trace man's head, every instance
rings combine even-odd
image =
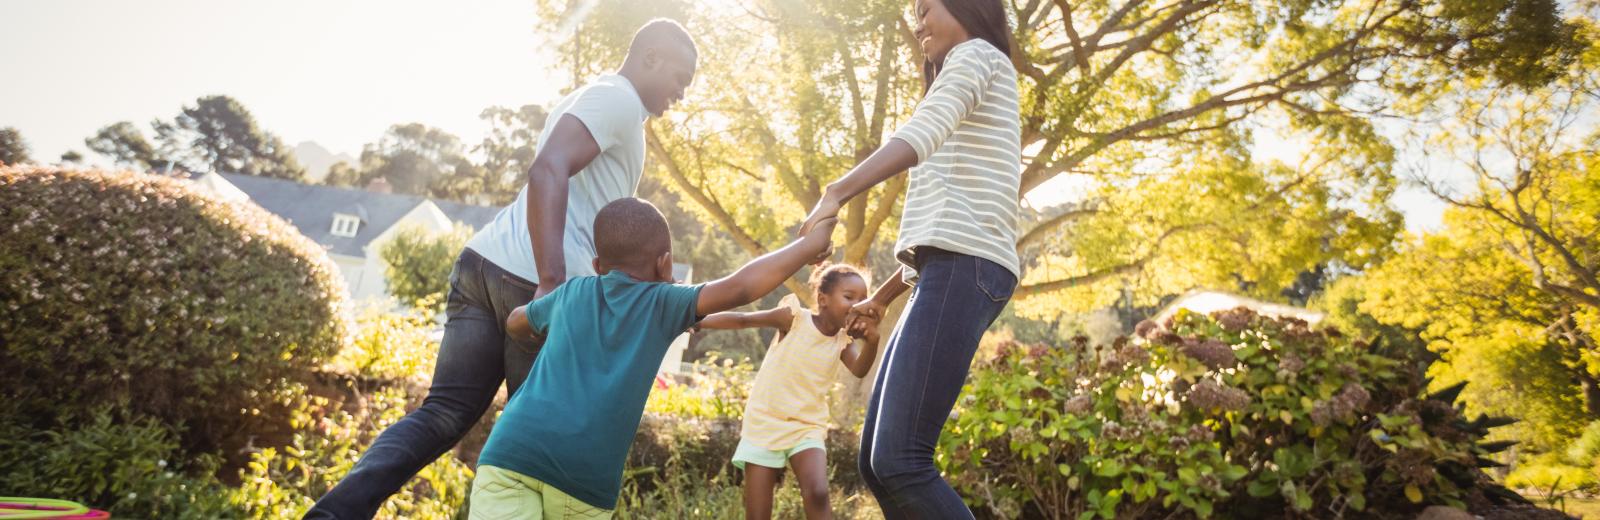
[[[698,52],[694,42],[682,25],[677,22],[666,19],[656,19],[645,24],[634,36],[621,71],[633,84],[648,111],[655,116],[659,116],[683,97],[685,89],[692,83],[696,70]]]
[[[620,270],[640,280],[672,282],[671,236],[667,222],[658,209],[648,202],[637,198],[622,198],[607,204],[596,215],[593,227],[593,236],[598,256],[593,260],[596,273],[604,274],[612,270]]]

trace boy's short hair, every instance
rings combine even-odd
[[[629,197],[618,199],[607,204],[596,214],[593,226],[593,235],[597,255],[602,263],[613,266],[645,267],[656,261],[661,255],[670,251],[671,237],[669,226],[661,212],[652,204],[641,199]]]

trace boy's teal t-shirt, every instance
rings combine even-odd
[[[533,477],[595,507],[614,510],[620,487],[624,465],[657,371],[671,341],[697,321],[696,310],[700,286],[638,281],[618,270],[604,275],[575,278],[528,306],[527,316],[533,329],[547,338],[524,385],[511,397],[481,453],[479,462]]]

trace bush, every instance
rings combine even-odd
[[[1302,321],[1266,319],[1239,308],[1211,318],[1184,312],[1166,326],[1140,324],[1147,341],[1120,340],[1108,347],[1092,348],[1081,338],[1064,347],[1001,345],[994,357],[980,363],[942,438],[937,464],[975,507],[1001,517],[1070,518],[1148,518],[1186,512],[1204,518],[1222,510],[1235,517],[1354,515],[1364,512],[1414,514],[1429,503],[1466,507],[1470,502],[1519,500],[1510,492],[1488,483],[1478,467],[1491,465],[1485,457],[1507,445],[1477,445],[1489,428],[1510,422],[1492,419],[1462,420],[1452,404],[1460,386],[1428,399],[1420,367],[1407,351],[1386,349],[1329,332],[1312,332]]]
[[[0,286],[0,344],[1,387],[15,409],[39,430],[110,405],[181,428],[182,446],[200,452],[218,452],[243,443],[242,431],[263,403],[283,394],[287,379],[319,364],[334,353],[346,330],[340,314],[344,288],[324,251],[284,221],[252,205],[228,203],[202,193],[177,180],[127,172],[69,171],[38,167],[0,167]]]
[[[212,475],[219,462],[213,457],[200,457],[186,462],[177,444],[177,436],[168,428],[148,419],[127,421],[106,410],[98,410],[82,425],[45,431],[10,422],[0,425],[0,460],[7,461],[0,468],[0,487],[6,494],[67,499],[108,511],[118,517],[210,519],[235,516],[235,511],[227,499],[226,490]]]
[[[330,401],[320,397],[301,398],[294,421],[302,427],[287,447],[258,449],[240,475],[242,482],[233,500],[249,519],[298,518],[343,478],[378,434],[405,415],[408,398],[402,388],[386,387],[365,396],[358,415],[330,408]],[[446,454],[426,467],[379,509],[378,518],[453,518],[463,511],[474,473],[453,456]]]
[[[341,373],[382,380],[401,381],[432,377],[439,345],[431,336],[438,326],[435,320],[435,302],[431,299],[416,300],[417,306],[405,312],[396,312],[381,305],[366,305],[356,316],[356,333],[331,361],[329,368]]]
[[[448,231],[434,233],[418,225],[404,227],[379,247],[379,254],[385,265],[385,276],[388,292],[401,301],[410,304],[419,300],[429,300],[429,307],[438,306],[442,309],[449,286],[449,277],[455,261],[473,234],[472,227],[457,223]]]

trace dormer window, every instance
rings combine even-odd
[[[336,236],[345,237],[355,237],[361,222],[359,217],[352,215],[341,213],[335,213],[332,225],[331,233]]]

